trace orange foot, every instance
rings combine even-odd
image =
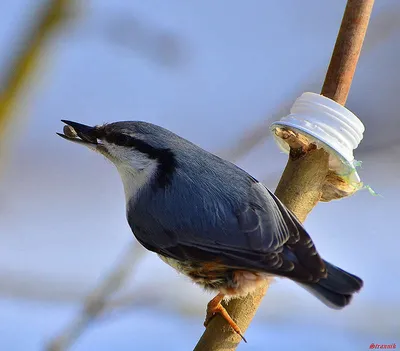
[[[207,311],[206,318],[204,324],[205,328],[207,326],[214,316],[218,313],[222,316],[237,334],[239,334],[243,341],[247,343],[247,342],[238,326],[232,319],[226,310],[221,304],[221,302],[225,295],[220,293],[209,302],[207,306]]]

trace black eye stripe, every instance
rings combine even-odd
[[[120,146],[124,146],[128,147],[129,146],[133,146],[131,141],[128,135],[123,134],[119,133],[109,133],[104,135],[104,139],[109,143],[115,144]]]
[[[164,152],[164,149],[155,148],[143,141],[134,137],[125,134],[119,133],[109,133],[105,135],[105,140],[110,143],[120,146],[127,147],[132,147],[141,152],[146,154],[149,158],[154,159],[158,159],[161,153]]]
[[[147,155],[151,159],[157,160],[159,164],[156,181],[158,187],[165,188],[171,183],[171,180],[176,167],[176,161],[175,157],[173,153],[170,149],[156,148],[150,145],[144,141],[134,137],[121,133],[106,133],[103,137],[107,142],[116,145],[126,147],[133,147],[138,151]]]

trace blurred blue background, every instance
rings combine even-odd
[[[210,296],[165,265],[154,255],[140,251],[126,222],[123,188],[116,170],[100,156],[61,140],[54,132],[62,130],[61,118],[92,124],[122,120],[144,120],[161,125],[234,162],[274,190],[287,160],[272,140],[267,126],[287,113],[294,100],[304,91],[320,92],[346,3],[342,0],[218,1],[149,0],[140,2],[93,0],[70,3],[67,18],[46,37],[33,76],[18,92],[16,103],[0,136],[0,350],[36,351],[49,349],[50,342],[73,334],[78,323],[81,335],[72,345],[71,350],[191,350],[202,333],[206,304]],[[239,346],[239,350],[291,349],[326,350],[364,350],[372,343],[400,343],[399,227],[397,223],[400,191],[400,119],[398,115],[398,92],[400,88],[400,3],[396,0],[380,0],[376,4],[347,105],[366,125],[364,139],[354,155],[363,162],[360,177],[383,197],[373,197],[366,191],[360,191],[350,198],[317,206],[305,223],[324,258],[363,278],[366,286],[349,307],[342,311],[330,310],[291,281],[279,280],[273,283],[246,335],[249,344]],[[3,94],[14,61],[21,53],[48,3],[42,0],[3,0],[0,4],[0,85]],[[110,299],[102,314],[92,324],[80,319],[83,303],[113,270],[126,270],[123,285]]]

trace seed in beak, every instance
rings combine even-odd
[[[76,132],[73,127],[69,126],[70,125],[65,125],[63,128],[63,133],[69,138],[76,138],[78,136]]]

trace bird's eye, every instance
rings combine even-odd
[[[130,146],[130,138],[128,135],[121,133],[110,133],[106,135],[106,141],[110,143],[112,143],[119,146]]]

